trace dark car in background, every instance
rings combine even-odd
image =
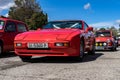
[[[120,37],[117,38],[118,46],[120,46]]]

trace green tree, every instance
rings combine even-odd
[[[112,31],[114,36],[117,36],[118,33],[116,28],[113,26],[111,26],[110,30]]]
[[[47,14],[43,13],[42,9],[41,8],[37,2],[35,1],[37,0],[14,0],[15,4],[15,6],[11,7],[9,11],[9,17],[11,18],[25,22],[27,25],[28,23],[29,29],[33,29],[42,28],[42,24],[43,26],[47,21]]]
[[[105,28],[101,28],[98,30],[107,30]]]
[[[45,23],[46,25],[47,19],[47,13],[45,16],[42,11],[41,13],[36,12],[36,14],[35,12],[29,20],[28,18],[26,22],[28,22],[26,23],[31,25],[28,26],[31,26],[31,29],[43,28],[42,27]],[[32,24],[30,24],[31,22]]]

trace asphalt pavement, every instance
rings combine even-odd
[[[84,60],[81,62],[82,61],[77,61],[71,58],[57,57],[33,57],[31,61],[29,62],[22,62],[19,58],[19,57],[14,54],[14,52],[4,54],[3,56],[0,56],[0,80],[120,80],[120,47],[116,50],[118,51],[96,51],[96,54],[94,55],[89,55],[85,54]]]

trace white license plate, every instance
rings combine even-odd
[[[27,44],[28,48],[48,48],[48,43],[29,43]]]
[[[96,49],[99,50],[103,50],[105,48],[101,46],[96,46]]]

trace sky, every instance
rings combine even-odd
[[[37,0],[37,4],[38,2],[40,6],[44,12],[48,14],[48,17],[49,21],[58,20],[83,20],[88,24],[91,26],[98,28],[103,27],[108,27],[115,26],[117,28],[119,27],[120,21],[120,0]],[[10,7],[14,5],[14,1],[12,0],[0,0],[0,15],[8,16],[8,11]]]

